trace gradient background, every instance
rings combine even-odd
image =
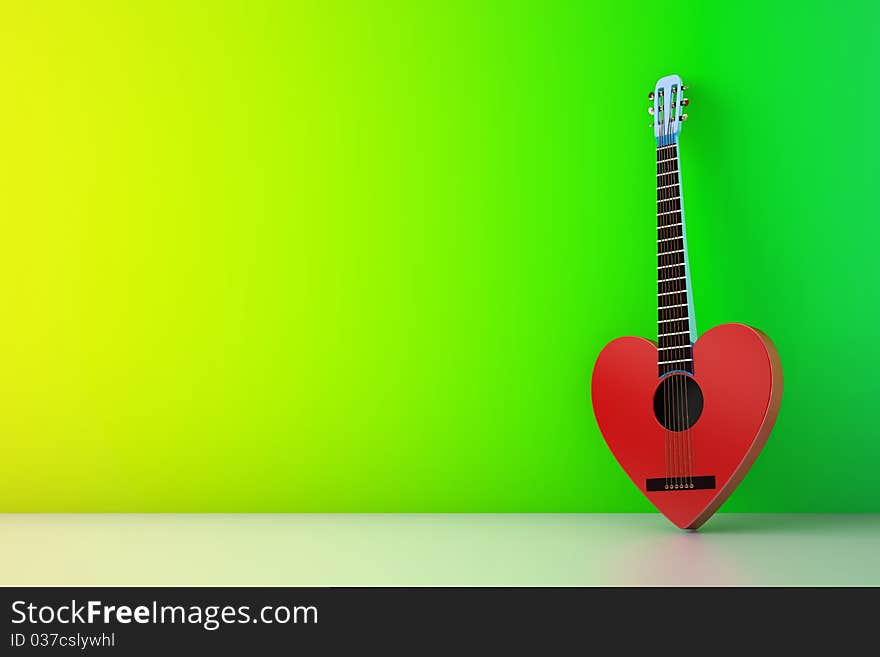
[[[763,454],[725,511],[880,511],[877,350],[880,207],[880,7],[872,2],[791,8],[750,1],[713,7],[648,3],[296,2],[175,2],[5,3],[0,11],[0,363],[0,511],[645,511],[651,508],[617,466],[597,431],[588,396],[590,369],[602,345],[621,334],[655,334],[654,154],[646,97],[657,77],[677,71],[692,88],[682,156],[698,331],[732,320],[753,324],[771,335],[782,357],[786,384],[780,418]]]

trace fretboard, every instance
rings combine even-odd
[[[677,143],[657,147],[657,208],[658,228],[657,235],[658,257],[658,366],[660,375],[675,371],[693,372],[692,345],[695,336],[690,289],[683,207],[682,203]]]

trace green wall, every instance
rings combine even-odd
[[[592,363],[604,343],[622,334],[654,336],[655,320],[654,152],[646,99],[658,76],[678,72],[692,88],[682,154],[697,329],[735,320],[760,327],[774,339],[783,360],[786,387],[779,420],[763,454],[725,511],[880,511],[877,348],[880,223],[880,4],[810,3],[388,2],[176,2],[7,3],[0,11],[0,310],[0,511],[644,511],[650,508],[617,466],[598,433],[587,394]]]

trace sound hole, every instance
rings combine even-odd
[[[684,374],[675,373],[667,376],[663,379],[655,392],[654,399],[654,410],[657,421],[669,431],[683,431],[692,427],[700,417],[703,409],[703,397],[700,387],[693,378]]]

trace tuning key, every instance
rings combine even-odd
[[[680,89],[683,91],[687,90],[689,87],[686,85],[682,85]]]
[[[686,121],[688,117],[689,116],[685,113],[686,114],[682,114],[679,118],[680,121]]]
[[[654,109],[653,107],[649,107],[648,109],[648,113],[652,115],[654,115]]]
[[[653,100],[654,98],[654,93],[653,91],[649,93],[648,98],[649,100]]]
[[[688,105],[689,103],[689,99],[687,98],[682,98],[680,102],[680,106],[684,107]]]

